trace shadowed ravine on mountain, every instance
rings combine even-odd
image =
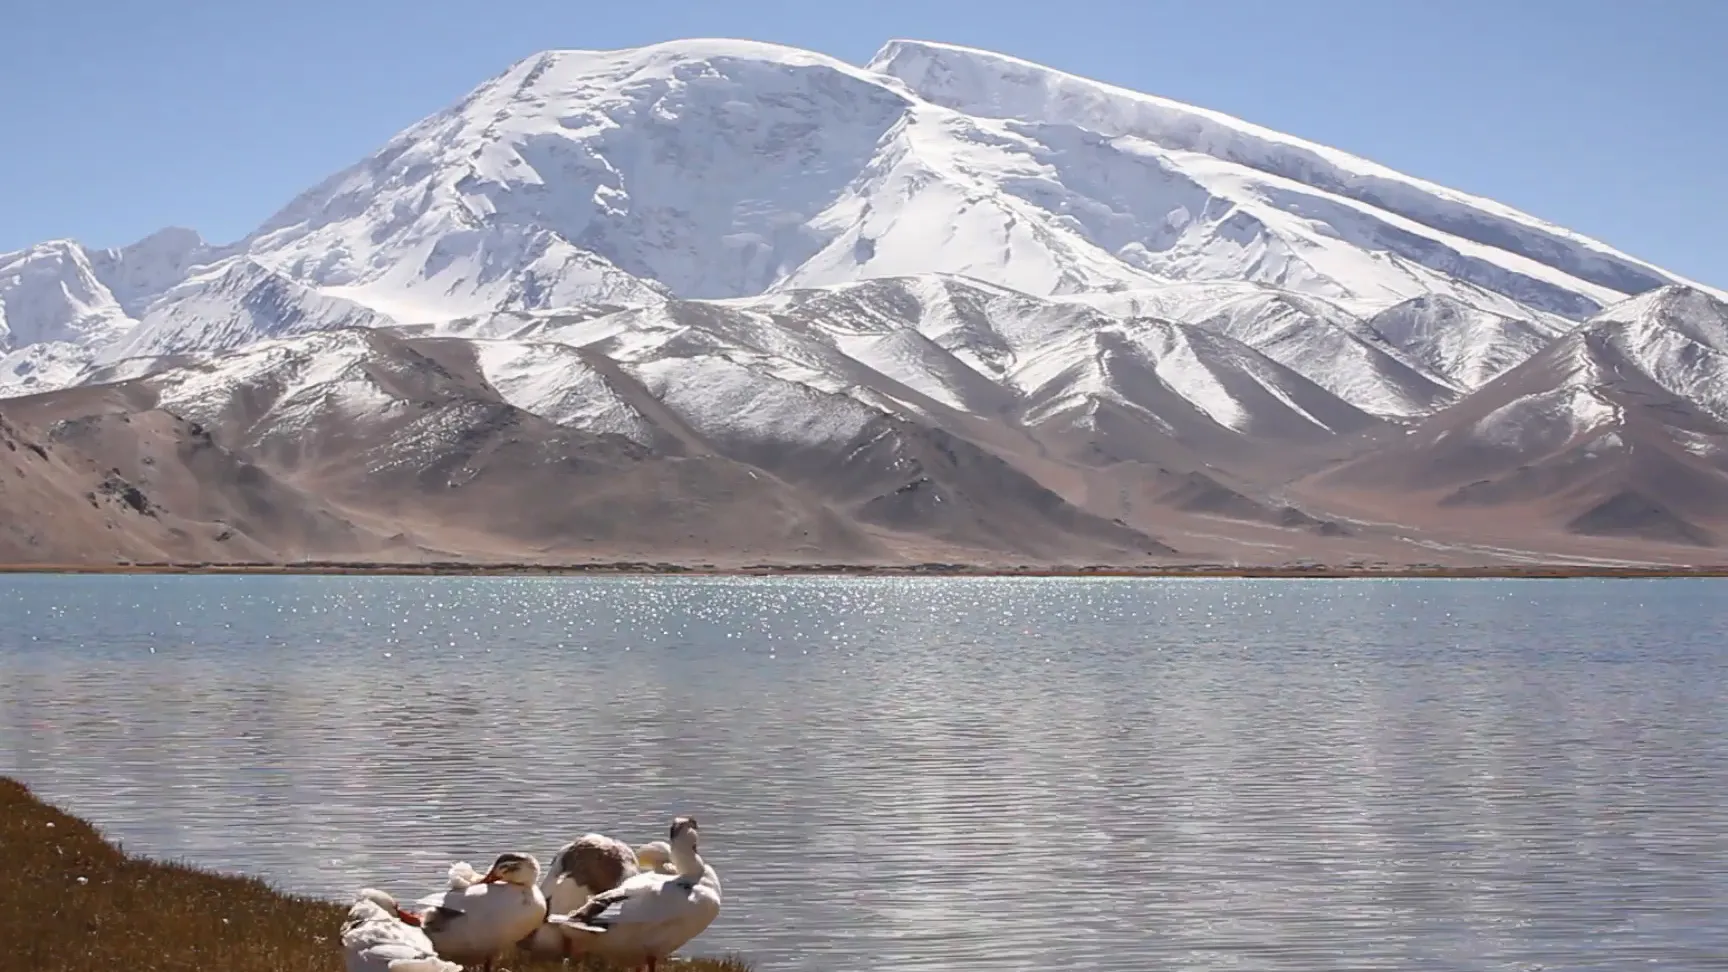
[[[241,241],[216,247],[181,229],[108,251],[59,240],[0,256],[0,464],[0,561],[356,561],[966,564],[1697,562],[1728,540],[1728,312],[1720,293],[1519,212],[1227,117],[977,50],[895,40],[865,68],[770,44],[694,39],[618,52],[553,51],[526,59],[299,196]]]

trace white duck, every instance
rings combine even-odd
[[[401,909],[394,898],[383,891],[368,888],[360,891],[348,913],[341,930],[346,972],[461,972],[461,966],[438,956],[430,940],[419,926],[419,917]]]
[[[540,889],[546,900],[548,913],[568,913],[584,905],[595,894],[615,888],[642,870],[637,853],[622,841],[596,833],[589,833],[563,846],[553,857],[540,883]],[[534,955],[549,958],[561,957],[566,951],[564,936],[557,927],[543,923],[520,945]]]
[[[418,900],[428,909],[421,914],[421,925],[439,955],[468,966],[478,962],[489,972],[502,951],[530,935],[547,918],[546,899],[537,885],[541,868],[532,854],[503,853],[483,876],[463,862],[451,867],[449,889]]]
[[[650,972],[655,972],[657,963],[701,933],[717,916],[721,908],[721,886],[717,874],[699,855],[699,832],[695,818],[678,817],[671,823],[669,844],[674,874],[655,870],[638,874],[614,889],[594,896],[582,907],[570,914],[549,914],[548,920],[564,933],[571,958],[592,954],[620,963],[638,963]]]
[[[672,852],[670,844],[663,840],[657,840],[642,845],[634,850],[634,854],[640,871],[656,871],[666,873],[676,873],[676,868],[672,862]]]

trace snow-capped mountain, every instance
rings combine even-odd
[[[1433,292],[1514,317],[1534,308],[1574,317],[1676,278],[1605,246],[1494,204],[1403,177],[1367,162],[1231,119],[983,52],[909,41],[891,42],[866,69],[795,49],[737,41],[680,41],[619,52],[552,51],[525,60],[298,198],[235,247],[265,266],[406,323],[589,301],[642,304],[664,296],[708,299],[927,272],[963,274],[1040,295],[1155,286],[1175,280],[1253,281],[1340,302],[1360,313]],[[211,252],[178,230],[127,248],[127,272],[66,268],[84,316],[103,314],[109,298],[133,317]],[[13,334],[39,334],[61,311],[32,306],[6,312]]]
[[[223,431],[224,447],[299,486],[311,456],[330,473],[315,488],[363,498],[399,464],[518,429],[495,454],[539,467],[554,446],[606,453],[608,475],[672,484],[699,467],[733,484],[764,476],[848,549],[991,549],[993,529],[1023,534],[1022,551],[1147,549],[1175,536],[1290,550],[1285,530],[1368,537],[1282,500],[1291,481],[1371,449],[1401,456],[1473,409],[1561,372],[1617,324],[1640,381],[1703,415],[1723,415],[1704,370],[1717,293],[1537,218],[1246,122],[990,53],[928,42],[892,41],[864,67],[793,49],[744,41],[690,40],[619,51],[553,51],[524,60],[296,198],[241,241],[216,247],[181,229],[108,251],[59,240],[0,257],[0,394],[36,395],[92,382],[146,390],[157,408]],[[1502,400],[1515,449],[1541,451],[1583,378]],[[1342,466],[1338,487],[1376,479],[1375,458]],[[1249,541],[1217,521],[1234,518],[1274,531]],[[392,453],[382,441],[404,437],[425,447]],[[701,460],[642,468],[642,456]]]

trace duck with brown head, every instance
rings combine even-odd
[[[615,963],[630,963],[655,972],[658,963],[709,927],[721,909],[721,885],[716,871],[700,856],[698,823],[694,817],[677,817],[668,828],[672,873],[657,870],[641,873],[611,891],[594,896],[587,904],[571,913],[550,915],[547,919],[564,933],[571,958],[594,954]]]
[[[623,841],[597,833],[589,833],[564,845],[551,859],[540,885],[551,913],[567,913],[584,905],[594,895],[615,888],[644,869],[636,851]],[[541,924],[520,946],[531,954],[543,958],[558,958],[565,954],[564,937],[555,925]]]

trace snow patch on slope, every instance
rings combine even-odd
[[[1539,394],[1519,398],[1489,413],[1471,427],[1467,434],[1484,443],[1507,451],[1536,454],[1541,450],[1551,451],[1568,442],[1614,423],[1618,417],[1615,408],[1602,400],[1592,389],[1575,384],[1567,384]]]
[[[601,434],[618,434],[646,446],[653,442],[653,431],[644,419],[578,351],[565,345],[503,341],[476,341],[476,356],[485,378],[508,404],[565,426]]]
[[[255,343],[245,349],[218,357],[208,364],[166,371],[155,380],[162,407],[193,421],[214,422],[227,410],[262,393],[270,403],[258,422],[268,421],[273,433],[286,435],[312,427],[328,409],[348,415],[378,417],[407,407],[384,389],[366,371],[364,365],[375,353],[366,333],[346,330]]]
[[[665,357],[627,365],[627,370],[698,433],[718,443],[743,441],[805,446],[822,446],[850,440],[883,413],[845,395],[826,391],[719,356]]]
[[[60,341],[34,343],[0,356],[0,399],[66,388],[78,383],[91,364],[91,353],[83,345]]]
[[[1427,370],[1459,388],[1472,391],[1533,356],[1568,328],[1544,319],[1518,319],[1475,308],[1442,295],[1428,295],[1407,301],[1374,315],[1367,323],[1381,338]]]
[[[1230,337],[1259,351],[1364,411],[1382,416],[1403,418],[1423,414],[1457,394],[1445,380],[1422,368],[1352,313],[1327,300],[1251,282],[1185,282],[1141,290],[1081,295],[1071,299],[1121,316],[1146,315],[1188,323]]]

